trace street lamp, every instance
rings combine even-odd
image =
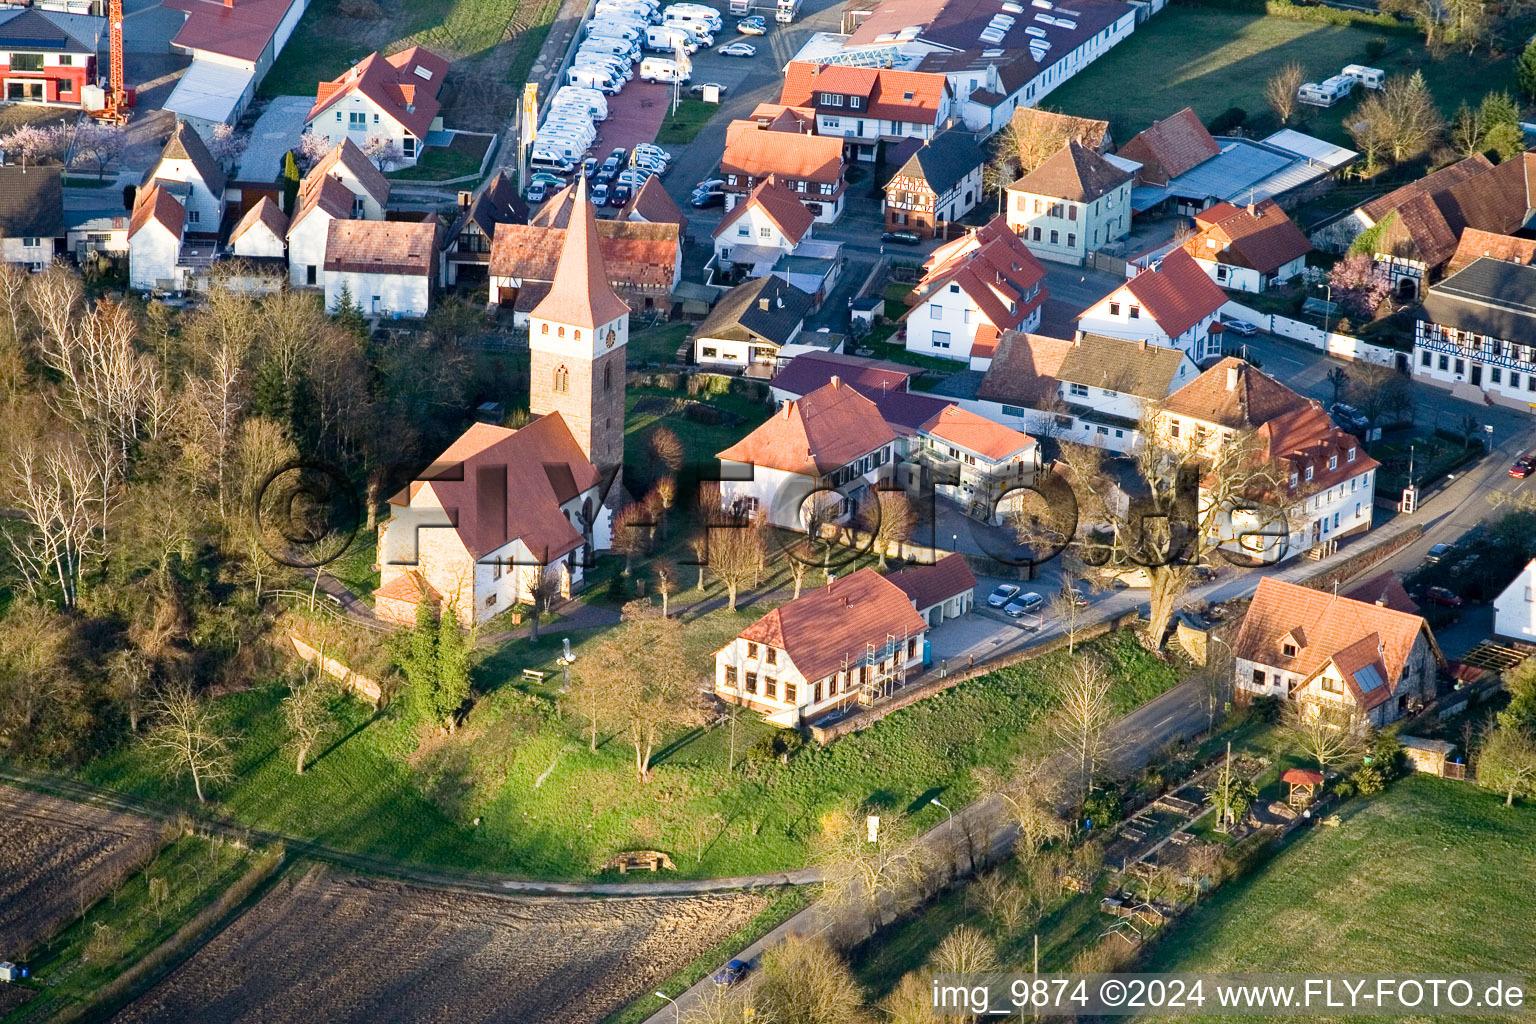
[[[1325,344],[1326,346],[1326,339],[1329,329],[1329,318],[1332,306],[1331,299],[1331,282],[1325,282],[1324,286],[1326,290],[1326,304],[1324,314],[1324,324]]]
[[[1491,453],[1493,449],[1494,426],[1491,424],[1485,424],[1485,429],[1487,440],[1487,450]]]
[[[677,1001],[663,992],[657,990],[654,994],[673,1004],[674,1008],[674,1021],[677,1022],[680,1017],[680,1012]]]
[[[952,810],[945,805],[936,797],[931,797],[930,802],[931,804],[945,810],[948,816],[946,828],[950,835],[951,842],[953,842],[953,826],[954,816]],[[958,874],[958,865],[956,864],[956,871]]]

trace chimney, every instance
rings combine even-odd
[[[1227,381],[1226,385],[1228,391],[1235,391],[1238,385],[1240,373],[1240,368],[1236,366],[1230,366],[1227,371]]]
[[[1143,338],[1138,340],[1139,351],[1145,352],[1147,348],[1148,344],[1148,340],[1145,338]]]
[[[786,420],[790,417],[792,409],[794,405],[794,400],[785,401],[783,408],[783,416]]]
[[[759,300],[759,308],[764,311],[768,311],[770,308],[770,299],[766,297],[761,297]]]
[[[461,210],[469,209],[473,199],[473,192],[462,190],[458,192],[458,203]]]
[[[834,374],[830,379],[830,385],[835,389],[840,387],[840,377]]]
[[[235,0],[223,0],[223,6],[232,9],[235,5]]]

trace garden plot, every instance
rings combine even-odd
[[[31,947],[53,935],[71,917],[82,912],[149,860],[160,843],[158,826],[144,819],[0,785],[0,907],[0,959],[21,959]]]
[[[770,900],[752,892],[605,900],[503,897],[427,889],[387,880],[347,876],[317,868],[286,879],[167,979],[114,1018],[120,1024],[217,1020],[224,1024],[305,1022],[309,1021],[432,1024],[521,1021],[545,1024],[594,1024],[656,986],[751,920]]]

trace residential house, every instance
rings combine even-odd
[[[1176,248],[1168,253],[1159,264],[1146,269],[1090,306],[1077,318],[1079,330],[1102,335],[1146,341],[1155,345],[1179,348],[1199,363],[1222,355],[1222,329],[1218,322],[1218,312],[1227,300],[1225,294],[1185,250]]]
[[[1012,114],[1009,125],[1010,130],[1025,150],[1036,152],[1048,150],[1052,152],[1072,141],[1102,155],[1113,152],[1113,138],[1108,121],[1080,117],[1035,107],[1021,107]]]
[[[3,99],[9,103],[33,103],[81,107],[85,86],[96,84],[96,61],[100,32],[95,18],[34,8],[8,7],[0,11],[0,80],[4,81]]]
[[[907,351],[970,362],[972,369],[985,369],[995,349],[997,333],[1009,330],[1030,332],[1038,327],[1046,297],[1043,267],[1018,236],[1009,230],[1001,215],[980,228],[934,250],[924,266],[925,273],[906,300],[910,307],[903,317]]]
[[[1536,238],[1520,238],[1469,227],[1463,230],[1454,254],[1445,266],[1445,277],[1451,277],[1465,269],[1478,259],[1484,257],[1522,265],[1536,264]]]
[[[860,702],[870,704],[921,673],[927,624],[903,589],[872,568],[864,568],[785,603],[745,629],[716,654],[715,692],[720,698],[761,712],[770,724],[795,728],[828,712]]]
[[[312,176],[302,184],[296,203],[296,209],[290,218],[287,234],[290,284],[294,287],[323,287],[322,273],[331,222],[351,220],[355,207],[356,197],[340,180],[328,175]]]
[[[700,366],[722,370],[755,372],[765,377],[777,369],[781,350],[794,342],[801,333],[804,319],[811,309],[812,297],[778,277],[768,276],[747,281],[726,293],[693,332],[692,340],[694,360]]]
[[[875,161],[880,142],[908,138],[933,139],[950,119],[952,94],[945,75],[886,68],[792,61],[786,66],[779,105],[814,110],[817,136],[841,136],[854,160]]]
[[[813,309],[818,308],[836,284],[842,269],[841,243],[823,241],[813,238],[815,218],[808,205],[772,175],[756,185],[746,199],[729,210],[713,232],[715,255],[705,270],[729,280],[775,275],[813,296]]]
[[[790,360],[770,382],[770,396],[775,405],[797,399],[828,384],[833,377],[873,398],[885,393],[908,392],[911,377],[919,371],[909,365],[849,355],[817,352],[799,355]]]
[[[480,192],[471,196],[462,193],[459,211],[447,234],[443,250],[443,285],[454,288],[462,279],[478,284],[482,280],[488,283],[490,261],[497,224],[520,223],[527,219],[527,209],[513,177],[499,170]]]
[[[1135,176],[1137,186],[1164,186],[1200,164],[1217,156],[1222,150],[1191,108],[1186,107],[1168,118],[1154,123],[1117,149],[1116,156],[1141,164]],[[1179,210],[1187,215],[1198,212]]]
[[[252,259],[268,259],[283,260],[286,266],[288,218],[271,198],[263,197],[241,219],[232,231],[229,240],[234,256]]]
[[[66,250],[80,262],[93,253],[116,257],[127,257],[129,250],[128,239],[129,215],[123,212],[120,202],[104,204],[96,208],[74,209],[65,212]]]
[[[932,628],[940,626],[943,622],[969,613],[974,605],[974,591],[977,581],[964,555],[957,552],[946,555],[931,565],[911,564],[885,577],[906,595],[922,619]]]
[[[414,624],[421,599],[452,610],[465,626],[485,621],[531,597],[532,586],[545,574],[554,574],[564,596],[580,590],[594,550],[606,546],[608,529],[600,473],[586,457],[559,412],[539,416],[517,431],[485,423],[474,424],[407,487],[389,499],[390,514],[379,530],[380,585],[374,593],[376,614],[384,621],[407,626]]]
[[[1141,428],[1148,412],[1199,375],[1199,370],[1183,350],[1151,343],[1079,332],[1061,359],[1055,373],[1059,387],[1051,402],[1058,411],[1054,433],[1061,439],[1096,445],[1113,452],[1132,452],[1141,445]]]
[[[26,166],[0,165],[0,261],[40,271],[53,262],[58,241],[65,236],[61,168],[57,166]]]
[[[999,501],[1010,490],[1035,483],[1041,464],[1037,440],[1024,433],[951,403],[924,423],[919,432],[920,444],[911,455],[914,464],[929,469],[934,492],[962,506],[978,518],[991,519],[999,507]]]
[[[1302,717],[1312,720],[1322,708],[1365,726],[1384,727],[1425,704],[1435,696],[1437,670],[1445,661],[1423,617],[1282,581],[1270,575],[1261,579],[1233,646],[1237,692],[1241,700],[1268,695],[1299,704]]]
[[[376,221],[333,219],[329,222],[323,274],[326,312],[336,312],[345,293],[368,315],[422,317],[429,312],[433,285],[437,276],[436,217],[429,221]]]
[[[1205,458],[1214,458],[1240,434],[1255,431],[1274,420],[1309,409],[1317,403],[1304,397],[1244,360],[1226,356],[1197,377],[1177,389],[1155,408],[1156,426],[1164,444],[1190,450]]]
[[[957,399],[962,406],[987,418],[1037,436],[1055,437],[1070,433],[1074,423],[1060,397],[1061,386],[1058,374],[1062,363],[1074,345],[1074,341],[1023,332],[1007,331],[1000,333],[992,360],[977,388],[976,397]]]
[[[1225,202],[1208,208],[1195,216],[1196,234],[1184,242],[1183,248],[1218,285],[1224,288],[1258,293],[1298,276],[1304,268],[1306,255],[1312,251],[1311,243],[1274,200],[1269,199],[1241,208]]]
[[[1529,643],[1536,642],[1536,559],[1529,563],[1493,601],[1494,613],[1494,633],[1498,636]]]
[[[192,59],[163,104],[165,109],[191,124],[206,137],[218,123],[237,124],[248,107],[263,78],[295,30],[310,0],[162,0],[161,7],[181,13],[185,20],[170,42],[171,51],[190,55]]]
[[[835,489],[846,497],[849,506],[870,502],[874,488],[891,477],[897,436],[872,400],[834,377],[829,384],[796,400],[786,402],[771,418],[717,456],[721,462],[721,493],[723,506],[735,515],[750,516],[763,512],[770,523],[787,529],[804,530],[814,510],[806,506],[817,492]]]
[[[747,199],[757,184],[770,177],[801,199],[817,222],[833,223],[842,213],[846,188],[842,141],[835,137],[811,135],[795,131],[780,118],[765,127],[752,120],[732,121],[727,128],[726,144],[720,167],[728,212]]]
[[[201,138],[187,121],[179,119],[158,160],[142,179],[141,190],[153,185],[172,194],[184,208],[186,218],[185,229],[188,234],[217,235],[221,228],[225,207],[226,175]]]
[[[315,102],[306,119],[306,130],[338,144],[348,139],[367,150],[370,140],[385,140],[399,150],[398,167],[412,167],[419,161],[429,133],[442,131],[439,94],[449,68],[447,61],[417,45],[387,57],[373,52],[336,79],[318,84]]]
[[[185,210],[180,201],[164,188],[153,184],[138,191],[128,228],[129,264],[129,287],[136,291],[164,290],[171,291],[181,290],[184,278],[178,266],[182,247],[185,218]]]
[[[352,219],[385,220],[390,193],[390,182],[369,159],[352,139],[344,138],[305,175],[305,183],[312,183],[320,177],[335,178],[353,194]]]
[[[686,235],[688,222],[687,218],[667,192],[658,175],[647,178],[638,191],[634,192],[619,213],[619,219],[635,222],[673,224],[678,226],[680,235]]]
[[[1536,403],[1536,266],[1479,256],[1462,270],[1429,287],[1415,323],[1413,377],[1449,390],[1455,395],[1471,401],[1488,401],[1528,410]]]
[[[982,173],[986,155],[974,133],[950,129],[940,133],[918,149],[900,168],[885,187],[885,226],[887,231],[910,231],[924,238],[933,237],[970,212],[982,197]]]
[[[1007,187],[1007,226],[1022,237],[1031,251],[1042,258],[1079,265],[1085,262],[1087,255],[1124,237],[1129,231],[1131,217],[1130,202],[1132,174],[1108,161],[1097,152],[1072,139],[1034,170]]]

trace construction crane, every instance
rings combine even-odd
[[[127,122],[130,99],[125,86],[124,74],[123,13],[123,0],[109,0],[108,9],[109,53],[109,79],[102,110],[90,111],[90,116],[103,123],[121,125]]]

